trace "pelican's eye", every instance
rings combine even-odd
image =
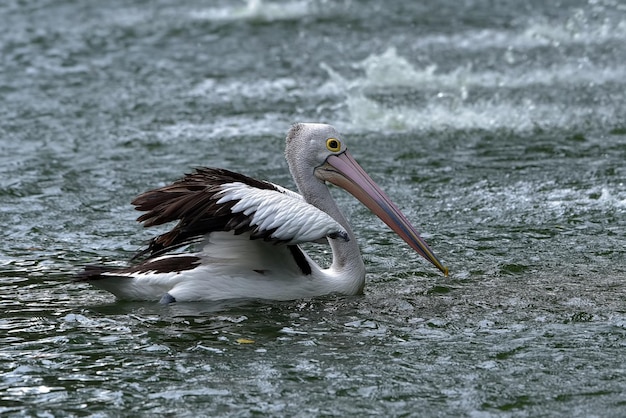
[[[340,151],[341,147],[341,142],[337,139],[333,138],[329,138],[326,142],[327,149],[332,152],[336,152]]]

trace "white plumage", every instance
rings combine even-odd
[[[238,182],[221,185],[222,191],[216,194],[219,198],[217,205],[233,201],[237,202],[230,209],[233,214],[241,213],[246,216],[250,217],[250,224],[255,226],[261,231],[272,231],[269,238],[291,244],[298,244],[316,241],[328,236],[335,237],[339,236],[347,238],[347,232],[331,217],[303,200],[300,195],[293,193],[289,194],[267,189],[259,189],[243,183]]]

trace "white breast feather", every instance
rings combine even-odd
[[[231,209],[233,213],[241,213],[251,217],[251,225],[256,226],[262,231],[277,229],[271,234],[272,238],[294,244],[315,241],[330,235],[346,235],[345,229],[326,213],[306,202],[297,194],[289,191],[289,194],[267,189],[259,189],[240,182],[222,184],[217,203],[221,204],[231,201],[237,201]]]

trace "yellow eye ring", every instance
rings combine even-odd
[[[340,151],[341,147],[341,143],[338,139],[334,138],[328,138],[326,142],[326,146],[328,150],[332,152],[336,152]]]

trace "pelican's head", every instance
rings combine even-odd
[[[300,164],[313,168],[317,167],[325,163],[330,154],[337,154],[346,150],[341,134],[331,125],[316,123],[299,123],[293,125],[289,131],[287,136],[286,157],[287,161],[291,165],[296,161]]]
[[[330,125],[314,123],[301,123],[293,125],[287,136],[286,156],[291,171],[295,178],[305,176],[312,171],[315,178],[325,182],[329,182],[346,190],[354,196],[382,220],[416,251],[435,266],[447,276],[448,272],[416,230],[396,206],[375,182],[366,173],[348,152],[345,144],[339,132]]]

